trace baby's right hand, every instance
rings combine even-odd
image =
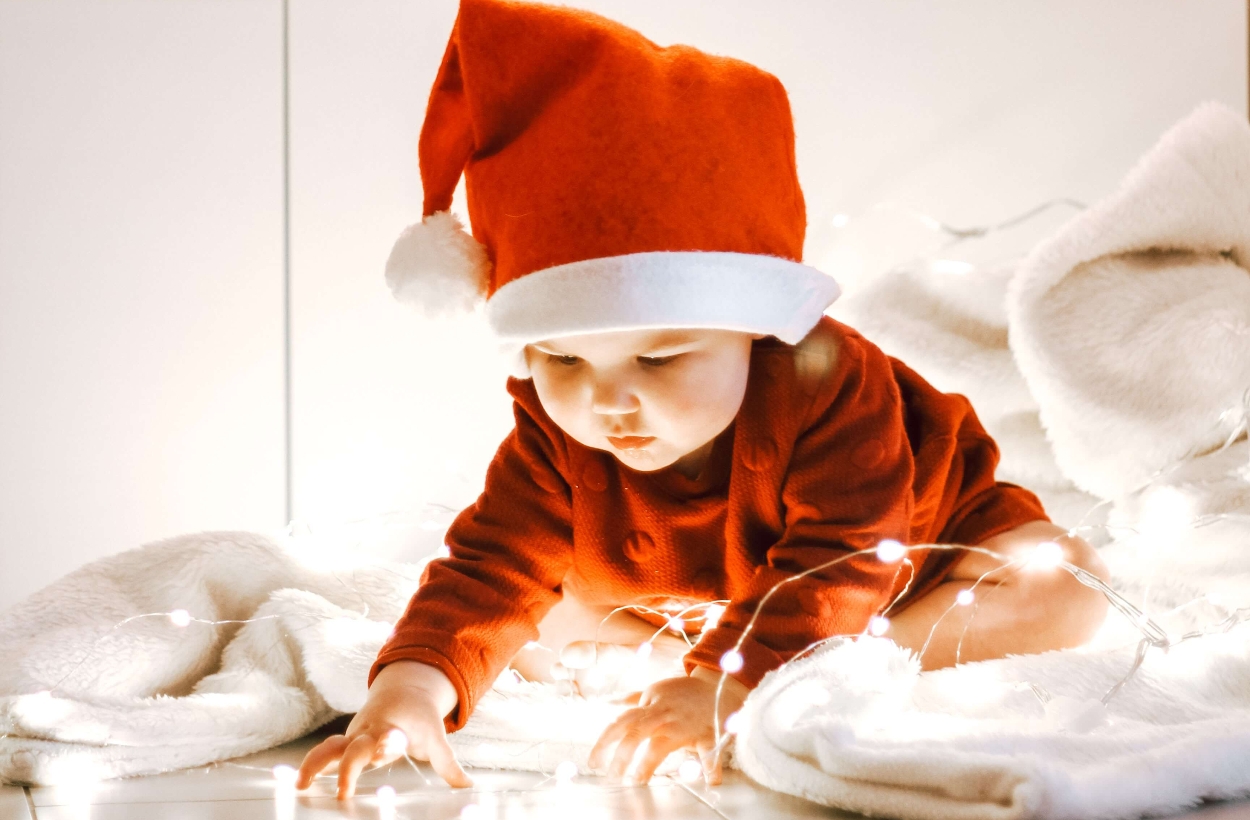
[[[437,774],[454,787],[470,787],[472,782],[457,762],[446,737],[442,718],[456,706],[455,690],[445,675],[434,667],[411,661],[399,661],[385,666],[374,679],[364,706],[351,721],[345,734],[331,736],[307,753],[298,773],[297,788],[306,789],[320,772],[338,762],[338,800],[353,796],[357,779],[366,765],[383,765],[406,754],[415,759],[428,761]]]

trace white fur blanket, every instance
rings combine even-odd
[[[1104,706],[1099,702],[1131,668],[1140,632],[1114,611],[1094,644],[1082,649],[966,665],[923,675],[895,646],[878,641],[838,644],[775,672],[750,696],[736,762],[754,779],[772,788],[867,814],[908,818],[1117,818],[1176,811],[1202,799],[1250,795],[1250,625],[1228,625],[1250,601],[1250,445],[1245,440],[1250,382],[1250,125],[1239,114],[1209,102],[1168,131],[1111,196],[1074,218],[1016,264],[953,277],[924,265],[905,265],[869,283],[837,306],[840,314],[944,389],[966,393],[1003,448],[1002,476],[1039,490],[1053,516],[1066,525],[1105,520],[1108,528],[1085,533],[1101,541],[1117,588],[1162,624],[1173,639],[1192,632],[1216,632],[1147,655],[1141,670]],[[1088,514],[1100,499],[1109,515]]]
[[[0,619],[0,781],[47,785],[143,774],[201,765],[266,749],[299,737],[340,714],[354,712],[364,703],[368,669],[416,586],[424,564],[334,564],[335,544],[242,532],[185,535],[116,555],[83,567],[27,599]],[[584,762],[597,735],[623,707],[565,695],[549,685],[520,683],[505,675],[481,704],[467,727],[451,737],[463,764],[548,771],[567,758]]]
[[[941,387],[968,394],[1003,449],[1002,476],[1039,490],[1058,520],[1073,525],[1102,499],[1115,539],[1103,549],[1119,587],[1175,635],[1210,628],[1250,601],[1250,445],[1238,439],[1250,374],[1250,125],[1227,109],[1207,104],[1167,133],[1114,195],[1071,221],[1018,265],[993,267],[955,278],[914,265],[880,276],[837,305],[841,315]],[[770,675],[748,701],[735,754],[737,764],[763,785],[848,809],[903,818],[1115,818],[1177,809],[1202,799],[1250,792],[1250,646],[1243,626],[1148,654],[1142,668],[1104,708],[1097,701],[1128,672],[1139,632],[1115,613],[1093,647],[968,665],[924,675],[891,644],[875,640],[834,644]],[[160,542],[88,565],[0,616],[0,780],[35,783],[137,774],[198,765],[280,744],[363,702],[365,671],[419,578],[420,564],[326,565],[303,544],[246,533],[207,533]],[[465,764],[551,771],[563,759],[584,763],[591,744],[619,707],[560,695],[553,687],[501,680],[453,743]]]

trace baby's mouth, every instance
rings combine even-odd
[[[655,437],[649,436],[628,436],[622,437],[608,436],[607,439],[616,449],[624,451],[631,451],[643,449],[655,441]]]

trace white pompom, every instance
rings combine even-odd
[[[434,316],[470,312],[485,298],[489,281],[490,265],[485,248],[465,230],[457,217],[449,211],[440,211],[405,229],[396,242],[386,264],[385,279],[396,299],[419,308],[428,316]]]

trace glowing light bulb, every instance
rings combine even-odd
[[[846,227],[850,220],[849,214],[838,214],[831,218],[831,223],[834,228],[840,229]]]
[[[881,637],[890,629],[890,623],[889,619],[882,616],[874,616],[869,620],[868,627],[868,632],[875,637]]]
[[[387,785],[383,785],[376,790],[376,796],[378,812],[378,820],[395,820],[396,814],[396,790],[391,786]]]
[[[396,728],[387,732],[383,739],[383,753],[388,756],[397,757],[406,754],[409,743],[406,734],[401,730]]]
[[[438,548],[436,552],[437,556],[441,558],[445,558],[450,557],[451,553],[450,549],[447,545],[443,545]]]
[[[68,757],[52,759],[48,761],[57,785],[57,797],[63,796],[68,804],[74,806],[76,810],[72,817],[90,818],[91,807],[97,787],[102,777],[94,762]]]
[[[555,771],[555,776],[558,782],[566,783],[571,781],[578,776],[579,772],[577,764],[570,760],[566,760],[558,764]]]
[[[691,783],[701,780],[703,775],[703,768],[699,761],[692,759],[687,759],[680,764],[678,771],[678,778],[684,782]]]
[[[742,725],[742,718],[740,712],[734,712],[725,719],[724,726],[725,732],[732,735],[738,734]]]
[[[707,607],[705,611],[704,622],[704,629],[710,629],[716,627],[726,608],[722,605],[716,604],[712,604]]]
[[[1044,569],[1053,569],[1058,567],[1064,560],[1063,548],[1055,542],[1047,541],[1038,543],[1028,561],[1028,565],[1035,568]]]
[[[879,560],[885,563],[894,563],[902,559],[906,554],[906,549],[900,542],[891,539],[887,539],[880,542],[876,549],[876,554]]]
[[[287,788],[293,788],[298,774],[297,770],[292,766],[284,764],[279,764],[272,767],[272,774],[277,786]]]
[[[644,659],[648,657],[652,654],[653,648],[652,644],[649,642],[645,642],[637,648],[636,654],[640,659]]]
[[[667,624],[668,629],[674,632],[679,633],[683,633],[685,624],[683,619],[676,617],[670,617]]]
[[[168,613],[168,617],[171,623],[175,626],[181,628],[188,626],[192,620],[190,613],[184,609],[178,609]]]
[[[582,678],[579,682],[579,686],[584,686],[591,691],[597,691],[602,689],[608,682],[606,674],[600,666],[595,666],[584,672]]]
[[[968,589],[963,589],[958,592],[955,599],[956,604],[963,606],[968,606],[972,604],[975,599],[974,593]]]
[[[732,674],[742,670],[744,663],[744,658],[737,650],[729,650],[722,655],[720,662],[720,666],[723,671]]]
[[[1176,488],[1164,486],[1151,493],[1143,500],[1142,515],[1136,527],[1147,545],[1157,548],[1174,548],[1177,540],[1184,537],[1191,528],[1196,510],[1194,503],[1184,492]]]

